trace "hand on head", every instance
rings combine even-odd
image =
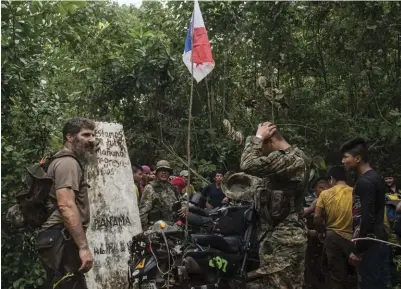
[[[273,135],[277,130],[277,126],[273,124],[270,122],[263,122],[265,123],[260,123],[257,130],[256,135],[258,137],[262,140],[264,141],[272,137]]]

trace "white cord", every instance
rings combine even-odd
[[[369,240],[378,242],[386,244],[391,246],[400,247],[401,249],[401,245],[393,243],[378,239],[367,237],[365,238],[357,238],[350,240],[353,242],[359,241],[362,240]]]
[[[165,272],[164,272],[160,269],[158,260],[154,252],[153,253],[151,238],[151,234],[148,235],[149,242],[150,246],[150,250],[152,254],[156,261],[156,265],[159,271],[162,275],[163,278],[166,274],[167,276],[167,288],[171,287],[170,286],[169,282],[170,280],[169,276],[171,275],[171,271],[170,256],[170,250],[168,244],[167,239],[165,235],[164,231],[161,231],[163,238],[164,239],[168,255],[168,270]]]
[[[150,246],[150,250],[152,254],[156,261],[156,265],[159,271],[163,276],[168,273],[168,271],[165,273],[160,269],[157,258],[153,251],[152,246],[151,237],[150,239],[151,234],[149,234],[148,237]]]

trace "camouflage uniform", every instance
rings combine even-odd
[[[300,216],[303,208],[303,194],[308,181],[311,162],[302,151],[294,147],[290,147],[284,150],[275,151],[266,156],[262,156],[262,141],[256,137],[247,137],[245,148],[241,158],[241,169],[248,173],[266,179],[266,190],[262,191],[258,190],[260,205],[261,229],[259,234],[260,246],[259,252],[260,260],[260,268],[256,271],[263,276],[263,288],[302,288],[304,281],[304,261],[307,239],[307,229]]]
[[[170,221],[176,221],[171,219],[174,215],[172,209],[172,205],[179,200],[178,199],[169,182],[165,182],[165,183],[154,180],[149,183],[144,189],[139,205],[139,210],[141,222],[143,230],[145,230],[153,223],[159,220]]]

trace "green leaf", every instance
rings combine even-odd
[[[396,109],[392,110],[390,110],[389,115],[395,117],[399,117],[401,116],[401,112]]]
[[[372,66],[372,73],[377,76],[380,76],[382,73],[382,69],[379,67],[374,66],[373,68]]]
[[[23,281],[23,279],[19,279],[14,282],[13,283],[13,288],[17,289],[18,287],[19,289],[20,285]]]
[[[345,49],[348,50],[352,51],[356,50],[355,46],[351,43],[347,42],[346,44],[345,42]]]
[[[13,151],[13,147],[9,146],[5,146],[4,149],[8,152],[9,152]]]

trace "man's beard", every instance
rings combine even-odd
[[[93,163],[96,159],[96,155],[92,146],[87,144],[87,146],[84,142],[77,140],[79,139],[75,139],[73,143],[72,150],[72,151],[77,158],[85,165],[89,165]]]

